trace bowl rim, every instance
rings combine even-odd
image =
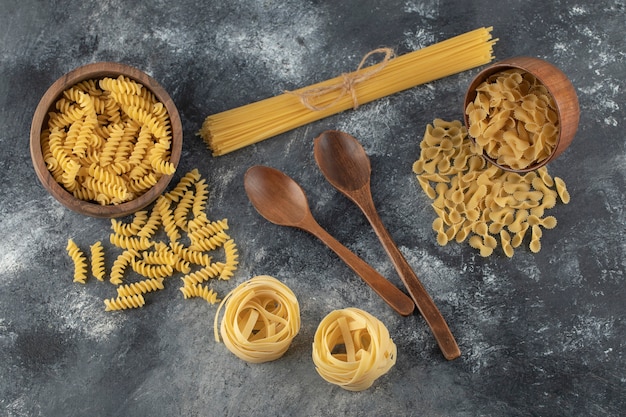
[[[48,113],[65,89],[82,81],[112,76],[124,75],[140,83],[152,92],[168,111],[172,136],[170,157],[169,161],[177,167],[181,157],[183,136],[180,115],[172,99],[163,87],[154,79],[146,73],[132,66],[116,62],[102,61],[82,65],[66,73],[57,79],[46,91],[41,98],[35,110],[31,124],[30,135],[30,152],[34,169],[39,180],[46,190],[59,202],[67,208],[78,213],[94,217],[105,218],[122,217],[133,213],[151,204],[166,188],[174,175],[162,175],[155,185],[140,196],[130,201],[114,205],[101,205],[76,198],[61,185],[54,180],[45,163],[41,146],[41,133],[48,117]]]
[[[491,75],[511,69],[519,69],[532,74],[548,91],[555,101],[556,112],[560,123],[557,141],[549,157],[539,162],[522,169],[513,168],[507,165],[500,164],[484,152],[482,156],[490,163],[506,171],[520,173],[527,173],[538,169],[546,165],[562,153],[570,144],[576,132],[579,121],[579,104],[575,89],[566,75],[555,65],[541,58],[528,56],[518,56],[505,59],[492,64],[480,71],[472,80],[467,88],[464,100],[463,112],[465,125],[468,130],[468,135],[474,142],[475,140],[469,133],[469,120],[466,110],[469,103],[476,98],[476,87]],[[565,106],[559,98],[566,94],[572,98],[572,102]],[[563,126],[564,114],[572,119],[567,127]]]

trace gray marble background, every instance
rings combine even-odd
[[[0,168],[4,181],[0,193],[0,416],[329,416],[619,416],[625,412],[626,365],[624,357],[625,209],[626,13],[624,0],[581,1],[347,0],[244,0],[124,2],[120,0],[53,1],[0,1]],[[302,329],[283,359],[255,366],[241,361],[213,340],[212,327],[216,307],[201,300],[184,300],[173,280],[142,309],[118,313],[104,312],[102,300],[115,295],[112,287],[92,281],[84,286],[72,284],[72,265],[64,251],[70,236],[83,248],[101,238],[108,247],[109,221],[84,217],[67,210],[46,193],[34,174],[28,149],[30,121],[40,97],[55,79],[79,65],[102,60],[120,61],[146,71],[167,89],[180,111],[184,127],[184,148],[177,177],[197,167],[210,186],[209,218],[227,218],[240,252],[240,266],[232,280],[211,284],[222,295],[256,274],[270,274],[284,281],[301,300]],[[551,60],[570,77],[579,94],[582,111],[579,132],[571,147],[548,168],[566,181],[572,198],[569,205],[558,204],[550,213],[558,218],[558,228],[544,232],[540,254],[520,248],[510,260],[500,252],[483,259],[467,243],[438,246],[430,224],[435,216],[411,171],[425,126],[435,118],[461,119],[463,93],[477,69],[436,81],[311,124],[222,157],[214,158],[195,134],[206,116],[352,71],[366,52],[387,45],[402,54],[481,26],[493,26],[498,60],[522,54]],[[447,319],[463,353],[456,361],[445,362],[420,315],[400,318],[324,246],[307,233],[270,224],[257,214],[245,196],[242,180],[245,170],[256,163],[277,167],[295,178],[307,192],[314,215],[329,232],[399,286],[399,279],[361,212],[323,180],[312,157],[312,139],[325,129],[342,129],[360,139],[373,162],[372,192],[385,224]],[[385,323],[398,347],[398,363],[369,390],[355,394],[327,383],[316,374],[311,358],[311,343],[319,321],[332,310],[352,306],[367,310]]]

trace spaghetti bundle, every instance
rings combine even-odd
[[[388,53],[384,62],[362,69],[363,60],[356,71],[316,84],[209,116],[205,119],[199,134],[211,150],[214,156],[223,155],[236,150],[312,122],[357,106],[416,86],[488,63],[493,59],[493,45],[498,40],[491,37],[491,27],[487,28],[483,27],[415,51],[390,59]]]
[[[234,354],[241,359],[251,363],[261,363],[271,361],[279,358],[284,354],[299,331],[300,327],[300,312],[297,298],[285,284],[270,276],[257,276],[241,284],[229,293],[222,301],[216,313],[214,324],[214,332],[216,341],[220,342],[220,333],[226,347]],[[220,310],[225,304],[224,317],[218,327]]]
[[[397,348],[383,323],[369,313],[356,308],[347,308],[342,310],[336,310],[328,314],[319,325],[314,337],[312,358],[317,371],[322,378],[347,390],[354,391],[361,391],[370,387],[376,379],[389,371],[396,361]]]

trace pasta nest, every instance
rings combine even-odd
[[[312,357],[317,371],[322,378],[347,390],[354,391],[361,391],[367,389],[381,376],[387,373],[396,362],[397,350],[396,346],[390,337],[387,329],[381,321],[365,311],[355,308],[347,308],[329,313],[320,323],[314,337]]]
[[[214,327],[215,339],[219,342],[221,336],[224,343],[229,350],[242,360],[252,363],[262,363],[278,359],[284,354],[299,331],[300,327],[300,313],[298,301],[291,289],[275,278],[266,275],[255,277],[241,284],[224,297],[218,308],[215,318]],[[224,307],[224,315],[220,325],[218,326],[221,308]]]

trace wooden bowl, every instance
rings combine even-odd
[[[559,121],[559,133],[556,144],[548,158],[522,169],[515,169],[499,163],[484,153],[483,156],[486,160],[504,170],[521,173],[532,171],[544,166],[557,157],[570,145],[576,133],[579,122],[580,109],[576,92],[571,82],[561,70],[549,62],[533,57],[520,56],[511,58],[495,63],[478,73],[468,87],[465,97],[463,111],[466,126],[469,130],[469,120],[465,110],[470,102],[473,102],[477,95],[476,88],[493,74],[512,69],[519,69],[527,72],[535,76],[537,80],[543,84],[554,99]]]
[[[169,114],[172,135],[169,161],[177,167],[181,156],[183,135],[182,130],[182,125],[178,111],[173,101],[161,85],[145,73],[133,67],[113,62],[98,62],[79,67],[62,76],[51,85],[41,99],[34,113],[30,133],[30,152],[35,171],[42,184],[49,193],[64,206],[76,212],[93,217],[106,218],[122,217],[133,213],[151,204],[158,196],[162,194],[172,179],[172,175],[162,175],[156,184],[144,193],[132,200],[115,205],[101,205],[95,202],[85,201],[75,197],[56,181],[48,169],[44,160],[41,143],[41,133],[48,125],[48,112],[55,111],[55,103],[66,89],[82,81],[107,77],[117,78],[120,74],[140,83],[154,94],[157,100],[163,104]]]

